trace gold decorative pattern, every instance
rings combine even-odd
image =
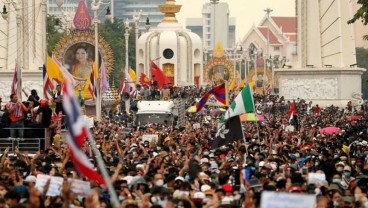
[[[76,44],[81,43],[86,43],[90,44],[94,46],[95,45],[94,32],[92,31],[77,31],[79,32],[74,31],[61,37],[61,38],[57,44],[52,52],[55,57],[59,60],[64,62],[64,59],[65,55],[69,48]],[[103,37],[99,36],[98,38],[99,48],[98,50],[105,65],[107,76],[109,76],[114,66],[114,59],[113,52],[109,44],[105,41]]]
[[[166,0],[166,4],[159,5],[159,8],[160,12],[164,13],[164,17],[162,21],[163,22],[174,22],[174,23],[178,22],[175,15],[176,13],[180,12],[181,6],[183,5],[177,5],[175,4],[175,0]]]
[[[233,79],[234,77],[234,67],[233,62],[232,62],[225,57],[217,58],[218,57],[214,57],[205,65],[204,74],[204,81],[208,83],[212,81],[212,79],[215,83],[219,83],[223,81],[229,81]],[[223,72],[222,72],[218,70],[223,70]]]

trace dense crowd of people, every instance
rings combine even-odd
[[[266,120],[262,122],[243,122],[244,138],[216,149],[211,149],[211,144],[216,138],[218,124],[221,114],[208,111],[186,114],[186,122],[182,127],[169,123],[165,125],[152,123],[126,129],[132,118],[125,112],[118,112],[95,123],[91,131],[106,167],[122,208],[169,207],[181,208],[208,207],[260,207],[262,193],[267,191],[285,193],[306,193],[314,196],[316,201],[315,207],[368,208],[368,138],[367,125],[368,113],[367,102],[358,107],[349,104],[344,108],[333,106],[321,107],[317,104],[300,99],[288,101],[276,95],[253,95],[257,113],[265,116]],[[48,182],[42,190],[35,188],[36,181],[39,174],[61,177],[65,179],[86,179],[79,175],[70,160],[68,146],[55,139],[44,149],[31,156],[29,153],[2,147],[0,163],[0,207],[111,207],[111,199],[105,186],[101,186],[94,181],[90,181],[91,191],[88,195],[76,195],[68,182],[63,182],[61,194],[54,196],[47,196]],[[34,126],[54,129],[56,124],[49,103],[45,100],[39,99],[36,92],[32,92],[27,102],[20,102],[15,94],[2,107],[0,99],[2,114],[0,130],[6,127]],[[147,86],[139,87],[130,96],[134,108],[134,101],[142,99],[153,100],[182,98],[186,99],[186,107],[191,106],[208,89],[193,87],[180,88],[166,85],[163,90]],[[84,151],[97,169],[96,159],[92,153],[90,145],[87,141]],[[58,110],[62,112],[62,94],[55,93],[53,98]],[[324,127],[336,127],[340,129],[332,132],[322,132]],[[11,136],[22,136],[22,132],[12,128]],[[148,141],[144,135],[156,134],[157,138]],[[291,119],[289,111],[292,104],[295,112]],[[236,93],[231,93],[229,97],[234,98]]]

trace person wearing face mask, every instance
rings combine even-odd
[[[339,162],[335,164],[336,171],[341,174],[342,174],[342,173],[344,169],[345,164],[343,162]]]
[[[349,188],[351,184],[351,183],[355,181],[355,178],[351,176],[351,167],[347,165],[344,168],[342,179],[342,183],[341,181],[342,186],[345,190]]]
[[[164,184],[164,179],[162,174],[158,173],[157,172],[154,176],[153,180],[154,186],[157,186],[162,187]]]

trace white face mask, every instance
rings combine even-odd
[[[156,181],[155,184],[157,186],[163,186],[164,184],[164,180],[160,179]]]
[[[337,167],[336,171],[337,169],[337,172],[342,172],[343,171],[343,167]]]

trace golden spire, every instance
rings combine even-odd
[[[164,17],[162,21],[160,22],[170,22],[170,23],[174,22],[174,23],[178,22],[176,18],[175,13],[178,13],[180,10],[182,5],[177,5],[175,4],[175,0],[166,0],[166,4],[159,5],[159,8],[160,12],[164,13]]]
[[[219,41],[218,41],[213,52],[213,56],[217,58],[220,58],[225,56],[225,51],[221,42]]]

